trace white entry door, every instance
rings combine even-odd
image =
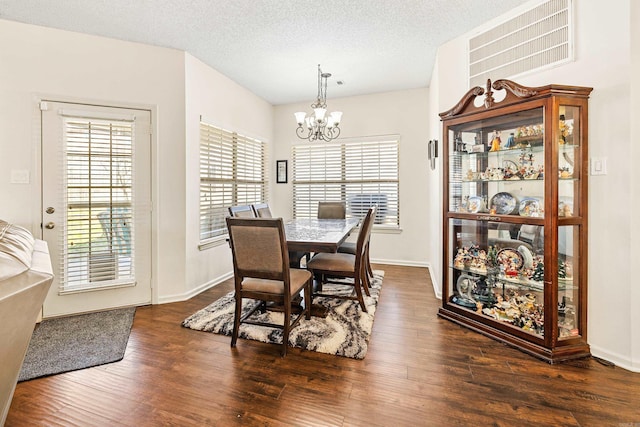
[[[55,278],[44,304],[44,317],[48,317],[134,305],[142,305],[151,303],[151,162],[150,111],[43,101],[41,105],[42,129],[42,238],[48,242]]]

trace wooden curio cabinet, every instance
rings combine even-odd
[[[442,317],[509,344],[550,363],[589,356],[590,350],[587,341],[587,246],[588,98],[592,88],[556,85],[525,87],[508,80],[499,80],[470,90],[454,108],[440,114],[443,124],[444,176],[444,252],[442,305],[438,314]]]

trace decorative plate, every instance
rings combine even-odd
[[[517,252],[521,254],[523,258],[523,266],[526,268],[532,268],[533,266],[533,255],[529,249],[525,246],[521,245],[517,248]]]
[[[520,270],[524,265],[524,259],[522,254],[515,249],[511,248],[506,248],[499,251],[497,255],[497,260],[498,264],[503,265],[506,272]]]
[[[474,288],[476,281],[472,276],[466,274],[462,274],[457,281],[456,286],[458,293],[461,297],[465,297],[472,301],[471,293]]]
[[[490,203],[490,207],[495,209],[496,214],[509,215],[513,214],[517,212],[517,201],[514,196],[507,192],[499,192],[494,195],[491,199]]]
[[[527,217],[543,217],[542,211],[542,207],[539,199],[531,197],[525,197],[520,201],[519,206],[519,215]]]
[[[484,207],[484,202],[481,196],[471,196],[468,198],[467,205],[467,211],[470,213],[477,213],[483,211]]]

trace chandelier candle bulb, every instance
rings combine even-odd
[[[335,126],[338,126],[341,120],[342,114],[342,112],[337,111],[331,113],[331,118],[334,123]]]
[[[314,111],[315,115],[316,123],[323,123],[325,118],[326,110],[325,108],[315,108]]]
[[[294,113],[297,122],[300,127],[305,121],[306,113],[304,112],[298,112]]]

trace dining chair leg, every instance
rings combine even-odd
[[[242,310],[242,298],[238,296],[235,296],[236,304],[235,303],[234,323],[231,342],[231,347],[235,347],[237,340],[239,332],[240,321]]]
[[[281,357],[285,357],[287,353],[289,334],[290,330],[291,310],[291,301],[285,301],[284,312],[283,338],[283,342],[281,352]]]
[[[317,291],[320,292],[323,290],[323,285],[326,279],[324,274],[319,274],[316,276],[317,286]]]
[[[374,277],[370,261],[369,250],[369,245],[368,243],[365,249],[365,258],[367,274],[372,278]]]
[[[363,285],[362,281],[356,279],[356,283],[354,283],[354,285],[358,301],[360,305],[363,312],[368,312],[365,304],[362,292],[362,285]]]
[[[312,293],[311,289],[313,285],[313,276],[312,276],[307,284],[304,289],[304,294],[305,312],[305,316],[307,320],[311,319],[312,298]]]
[[[266,301],[262,301],[260,304],[259,312],[264,313],[267,311],[267,303]]]
[[[362,262],[360,268],[360,281],[362,282],[362,286],[367,296],[370,296],[370,292],[369,289],[371,286],[368,275],[366,271],[366,267],[364,262]]]

